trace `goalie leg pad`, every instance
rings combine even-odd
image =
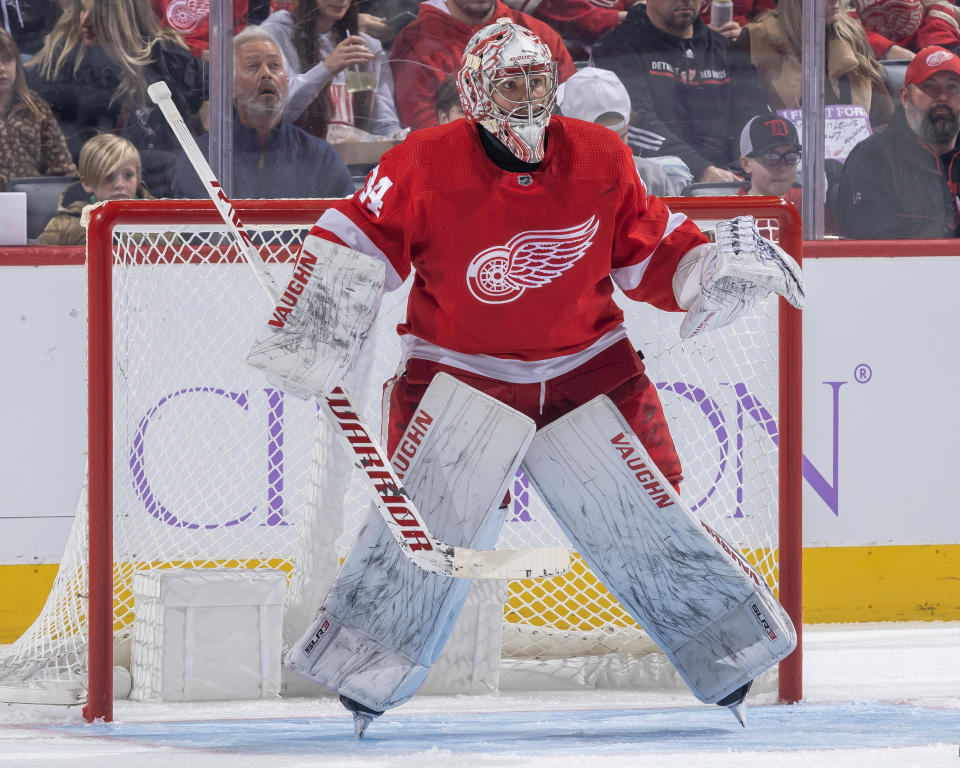
[[[417,567],[403,555],[376,510],[371,510],[358,538],[346,558],[313,624],[288,652],[284,662],[289,668],[378,712],[402,704],[417,691],[446,642],[472,581],[432,574]],[[428,526],[437,537],[451,544],[482,548],[492,548],[506,515],[499,505],[535,432],[532,419],[443,373],[434,378],[394,454],[393,463]]]
[[[265,332],[259,336],[247,358],[248,364],[282,380],[285,390],[302,397],[326,394],[340,381],[368,332],[378,310],[383,289],[385,270],[383,262],[351,249],[311,235],[305,239],[289,282],[267,322]]]
[[[793,625],[762,579],[738,553],[692,514],[657,468],[616,407],[603,395],[538,431],[525,458],[523,468],[570,539],[593,571],[660,647],[696,696],[705,703],[715,703],[788,655],[797,643]]]

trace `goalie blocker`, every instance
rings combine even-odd
[[[289,282],[279,297],[262,336],[258,338],[247,358],[248,364],[282,380],[282,388],[304,398],[328,393],[340,382],[367,335],[378,310],[383,290],[385,267],[382,261],[311,235],[305,239]]]
[[[537,432],[522,465],[555,518],[593,571],[664,652],[691,690],[701,701],[735,707],[754,678],[790,654],[796,646],[796,633],[790,620],[761,577],[733,547],[692,514],[660,472],[613,403],[601,395]]]

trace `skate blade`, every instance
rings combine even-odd
[[[737,703],[729,705],[727,707],[733,714],[742,727],[746,728],[746,703],[745,698]]]
[[[358,739],[363,737],[367,728],[373,720],[375,716],[365,713],[354,713],[354,734]]]
[[[746,698],[747,694],[752,687],[753,681],[751,681],[720,700],[716,704],[728,708],[742,727],[746,728]]]

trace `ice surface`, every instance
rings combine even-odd
[[[748,728],[742,729],[725,709],[702,705],[688,693],[608,690],[500,694],[493,696],[423,696],[376,720],[361,742],[353,737],[352,719],[334,698],[178,704],[145,704],[118,700],[113,724],[85,724],[78,708],[0,705],[0,765],[73,767],[130,766],[138,768],[173,765],[201,768],[295,768],[302,766],[365,768],[487,768],[590,768],[736,766],[804,766],[892,768],[960,766],[960,622],[807,626],[804,635],[804,702],[793,706],[774,705],[772,693],[748,697]]]

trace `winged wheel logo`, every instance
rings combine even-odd
[[[488,304],[501,304],[517,300],[527,289],[546,286],[581,259],[590,247],[599,225],[599,218],[595,215],[583,223],[566,229],[527,231],[517,234],[504,245],[493,246],[477,254],[470,262],[466,275],[469,290],[478,301]]]

